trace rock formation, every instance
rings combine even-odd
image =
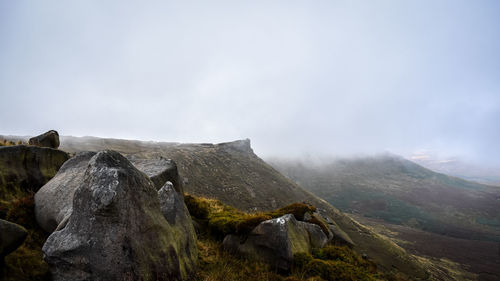
[[[35,211],[37,222],[46,232],[53,232],[64,219],[72,213],[73,197],[75,190],[82,184],[87,167],[90,160],[96,153],[94,152],[81,152],[64,163],[55,176],[35,194]]]
[[[156,189],[151,181],[119,153],[112,151],[102,151],[92,157],[85,172],[83,183],[74,191],[73,211],[65,227],[51,234],[44,245],[43,250],[54,280],[185,280],[190,278],[195,269],[196,256],[188,256],[190,253],[183,253],[176,241],[175,232],[162,214]]]
[[[9,199],[8,197],[20,195],[30,191],[35,192],[57,173],[58,170],[61,166],[69,157],[67,153],[59,150],[48,148],[44,148],[33,146],[18,145],[12,146],[0,147],[0,199]]]
[[[25,228],[17,224],[13,223],[0,219],[0,260],[3,260],[3,256],[4,257],[18,248],[23,243],[26,238],[28,233]]]
[[[226,236],[223,242],[223,246],[226,251],[254,260],[259,260],[269,264],[274,268],[280,271],[290,271],[293,261],[293,255],[300,252],[310,253],[312,249],[308,231],[299,223],[291,213],[278,218],[265,221],[261,223],[249,233],[247,237],[242,237],[235,235],[230,235]]]
[[[35,137],[29,139],[29,144],[31,145],[43,147],[47,147],[56,149],[60,146],[59,136],[58,132],[54,130],[50,130],[50,131]]]
[[[153,182],[158,190],[163,187],[166,182],[169,181],[173,184],[174,189],[183,197],[183,182],[180,177],[178,171],[176,163],[173,160],[164,158],[162,157],[154,159],[148,159],[133,157],[128,158],[133,164],[133,165],[146,174]]]
[[[49,233],[53,231],[71,214],[73,201],[74,192],[83,181],[85,171],[89,161],[97,152],[80,152],[65,163],[54,177],[35,194],[35,210],[37,221],[42,228]],[[171,160],[162,158],[153,160],[132,158],[133,165],[148,176],[154,183],[155,189],[159,189],[168,181],[174,182],[173,188],[177,184],[176,190],[180,197],[183,199],[182,186],[175,162]]]
[[[187,261],[187,267],[190,264],[196,264],[197,262],[198,251],[196,243],[197,239],[196,234],[191,217],[182,197],[174,188],[171,182],[168,181],[158,192],[159,201],[160,201],[161,212],[172,228],[177,241],[179,254],[183,256],[179,261]]]
[[[227,235],[222,243],[225,250],[232,253],[249,259],[261,261],[269,264],[277,270],[286,272],[291,269],[294,254],[302,252],[311,254],[312,250],[324,247],[329,243],[334,244],[339,244],[352,246],[354,244],[348,235],[339,228],[331,219],[323,217],[318,211],[313,214],[305,213],[302,221],[297,220],[293,214],[287,214],[281,217],[262,222],[247,235]]]

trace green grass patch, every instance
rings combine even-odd
[[[208,232],[218,238],[223,238],[229,234],[237,234],[242,235],[247,234],[262,222],[271,219],[280,217],[286,214],[293,214],[297,220],[304,220],[305,214],[316,211],[316,207],[303,203],[294,203],[279,209],[270,212],[250,214],[238,210],[230,206],[224,204],[217,200],[198,197],[187,194],[185,196],[185,203],[192,217],[207,228]],[[319,220],[313,216],[309,222],[319,225],[328,234],[328,228]]]

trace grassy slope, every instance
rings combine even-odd
[[[299,161],[288,161],[272,160],[273,165],[293,180],[299,182],[302,186],[333,204],[343,211],[385,220],[390,223],[406,225],[440,234],[461,238],[500,241],[500,199],[500,189],[475,183],[433,172],[407,160],[393,156],[388,155],[379,157],[332,161],[317,165]]]
[[[415,257],[408,254],[401,248],[390,241],[384,239],[345,215],[324,201],[308,192],[286,178],[250,151],[241,150],[230,145],[192,144],[158,143],[107,139],[63,137],[61,143],[61,149],[71,153],[86,150],[94,150],[113,149],[125,154],[140,157],[152,158],[161,156],[173,159],[177,164],[181,175],[189,179],[189,183],[185,187],[186,192],[196,195],[217,199],[229,205],[245,211],[266,211],[287,205],[296,202],[307,202],[320,208],[326,209],[342,229],[349,234],[356,244],[355,250],[361,253],[366,253],[375,260],[382,270],[389,271],[396,269],[418,279],[425,279],[429,277],[427,273]]]

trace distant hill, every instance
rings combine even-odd
[[[434,172],[399,156],[386,154],[374,157],[340,159],[316,163],[298,160],[269,160],[271,164],[289,178],[330,203],[345,212],[381,219],[390,223],[405,225],[436,233],[459,238],[500,241],[500,188],[480,184]]]
[[[452,278],[458,280],[500,280],[500,188],[476,183],[434,172],[399,156],[386,154],[377,156],[317,161],[310,161],[302,159],[267,159],[270,164],[292,180],[335,206],[378,233],[394,241],[409,252],[419,256],[430,257],[433,265],[444,264],[446,275],[452,276],[456,272],[456,268],[462,268],[476,274],[475,278],[465,275],[456,275]]]
[[[147,158],[163,157],[172,159],[177,163],[180,173],[186,180],[185,191],[195,195],[218,199],[224,203],[245,211],[257,211],[270,210],[295,202],[307,202],[324,209],[333,217],[336,222],[352,239],[356,243],[355,250],[361,253],[366,253],[377,262],[382,270],[389,271],[396,269],[416,279],[425,279],[429,277],[426,265],[422,263],[389,240],[383,238],[341,212],[326,202],[292,182],[253,153],[249,140],[242,140],[228,143],[216,144],[188,144],[147,142],[87,137],[82,138],[70,137],[61,137],[61,149],[71,153],[86,150],[93,151],[107,149],[116,150],[130,157]]]

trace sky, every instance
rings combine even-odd
[[[0,135],[36,135],[54,128],[62,135],[91,136],[178,142],[223,142],[250,137],[255,153],[265,156],[299,156],[305,154],[342,155],[388,152],[404,155],[426,152],[500,167],[500,1],[492,0],[324,1],[24,1],[0,0]]]

